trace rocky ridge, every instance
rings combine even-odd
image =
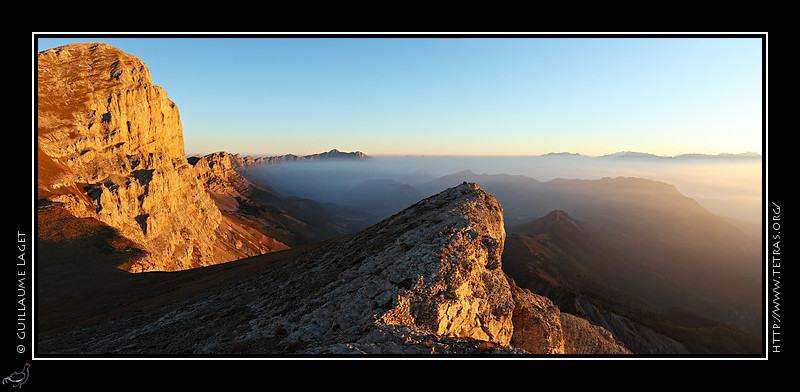
[[[238,154],[235,155],[235,158],[240,165],[245,166],[276,164],[286,162],[311,161],[338,159],[357,160],[365,160],[370,158],[370,156],[360,151],[350,152],[342,152],[337,149],[333,149],[326,152],[300,156],[293,154],[286,154],[278,156],[264,156],[260,157],[246,156],[242,157]]]
[[[300,354],[521,354],[529,353],[542,354],[614,354],[629,353],[607,331],[578,318],[558,311],[550,300],[517,287],[502,271],[501,255],[505,236],[501,204],[474,184],[465,183],[428,198],[363,231],[309,249],[293,259],[244,275],[232,282],[148,312],[142,312],[40,340],[40,348],[47,353],[167,354],[172,353],[265,355],[295,353]],[[243,261],[252,265],[267,254]]]
[[[37,157],[38,199],[57,203],[78,218],[95,218],[115,229],[147,251],[146,255],[119,267],[132,272],[181,270],[229,261],[275,249],[281,249],[282,245],[221,212],[198,179],[198,174],[184,156],[183,136],[178,109],[162,88],[153,84],[149,70],[140,59],[101,42],[67,45],[38,53],[37,94]]]

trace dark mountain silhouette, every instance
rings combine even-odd
[[[555,210],[561,210],[580,223],[584,231],[562,239],[571,239],[574,243],[567,247],[574,258],[576,252],[595,255],[578,265],[588,268],[592,262],[604,265],[595,272],[602,275],[603,281],[625,291],[628,299],[643,296],[648,308],[663,312],[672,307],[685,307],[703,316],[735,327],[757,336],[761,330],[761,239],[745,232],[725,219],[711,213],[694,200],[683,195],[672,185],[659,181],[628,177],[606,178],[595,180],[559,179],[543,182],[522,176],[476,174],[470,171],[462,171],[424,184],[430,187],[453,183],[463,178],[473,181],[494,195],[503,204],[507,231],[511,234],[542,234],[534,226],[544,224],[533,222]],[[509,235],[510,249],[536,247],[530,240]],[[598,288],[598,282],[583,280],[580,284]],[[611,298],[619,298],[618,293],[603,292]]]
[[[608,313],[623,316],[629,321],[621,325],[603,325],[616,336],[638,352],[681,349],[674,344],[666,344],[663,338],[641,341],[642,333],[626,336],[624,331],[634,325],[658,332],[680,343],[691,352],[757,353],[760,349],[756,325],[759,319],[759,287],[757,278],[749,279],[727,270],[724,265],[702,262],[677,254],[685,250],[675,240],[662,244],[648,236],[653,235],[647,230],[629,234],[622,240],[613,232],[602,227],[575,219],[562,210],[555,210],[542,218],[509,230],[503,255],[504,269],[520,286],[550,298],[562,309],[601,324],[585,312],[588,307],[601,309]],[[750,334],[739,331],[749,329]]]
[[[546,216],[531,223],[530,228],[523,233],[508,231],[503,257],[506,272],[521,286],[552,299],[564,311],[576,312],[575,301],[583,294],[590,294],[595,296],[623,301],[626,297],[613,286],[613,257],[588,230],[576,224],[574,220],[562,211],[556,210]]]

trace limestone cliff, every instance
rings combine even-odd
[[[263,255],[227,265],[225,271],[247,267],[247,272],[214,287],[205,287],[193,295],[149,311],[133,312],[129,316],[42,339],[40,347],[45,353],[136,353],[250,354],[254,355],[295,353],[306,354],[483,354],[630,353],[603,329],[576,317],[560,313],[550,300],[518,288],[503,274],[501,258],[505,235],[501,204],[475,184],[465,183],[418,202],[397,214],[358,233],[300,250]]]
[[[237,156],[222,152],[215,153],[203,156],[195,156],[188,158],[188,162],[193,165],[197,174],[198,178],[217,205],[221,210],[234,212],[239,209],[239,199],[246,196],[254,186],[236,170],[241,167],[240,161]]]
[[[181,124],[178,110],[162,88],[153,84],[148,68],[140,59],[101,42],[69,45],[40,52],[37,61],[37,158],[38,198],[57,202],[77,217],[92,217],[112,227],[147,251],[147,256],[120,267],[133,272],[161,270],[172,271],[214,264],[256,254],[277,245],[273,243],[260,244],[255,236],[248,247],[240,237],[249,229],[225,218],[199,182],[195,171],[185,158]]]

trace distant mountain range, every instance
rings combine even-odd
[[[540,155],[540,157],[559,157],[612,158],[642,158],[665,159],[763,159],[762,154],[754,152],[709,154],[690,153],[671,156],[658,155],[650,153],[630,151],[621,151],[616,153],[598,156],[591,156],[579,153],[565,152],[552,152]],[[360,160],[367,160],[373,157],[360,151],[348,152],[344,152],[337,149],[333,149],[327,152],[305,155],[286,154],[275,156],[267,156],[255,157],[248,155],[243,157],[239,157],[240,163],[246,166],[262,164],[273,164],[282,162],[303,161],[311,161],[329,159]]]
[[[627,151],[623,151],[615,153],[595,157],[597,158],[641,158],[664,159],[762,159],[761,153],[751,152],[741,153],[735,154],[731,153],[711,154],[704,154],[690,153],[671,156],[664,156],[641,152]],[[562,152],[551,152],[540,156],[545,157],[585,157],[590,158],[591,156],[578,153]]]
[[[307,161],[330,160],[366,160],[372,158],[361,151],[349,152],[342,152],[337,149],[333,149],[326,152],[300,156],[293,154],[286,154],[277,156],[254,157],[250,156],[240,157],[237,153],[236,156],[242,166],[248,166],[266,164],[273,164],[285,162]]]

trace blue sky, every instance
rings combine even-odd
[[[227,34],[219,38],[127,37],[38,38],[39,51],[73,42],[106,42],[142,59],[150,70],[154,83],[164,88],[180,110],[187,155],[220,151],[250,155],[310,154],[335,148],[375,155],[533,155],[565,151],[597,156],[622,151],[641,151],[662,155],[762,151],[762,40],[758,38],[643,38],[622,36],[609,38],[478,38],[446,39],[393,37],[389,38],[243,38]]]

